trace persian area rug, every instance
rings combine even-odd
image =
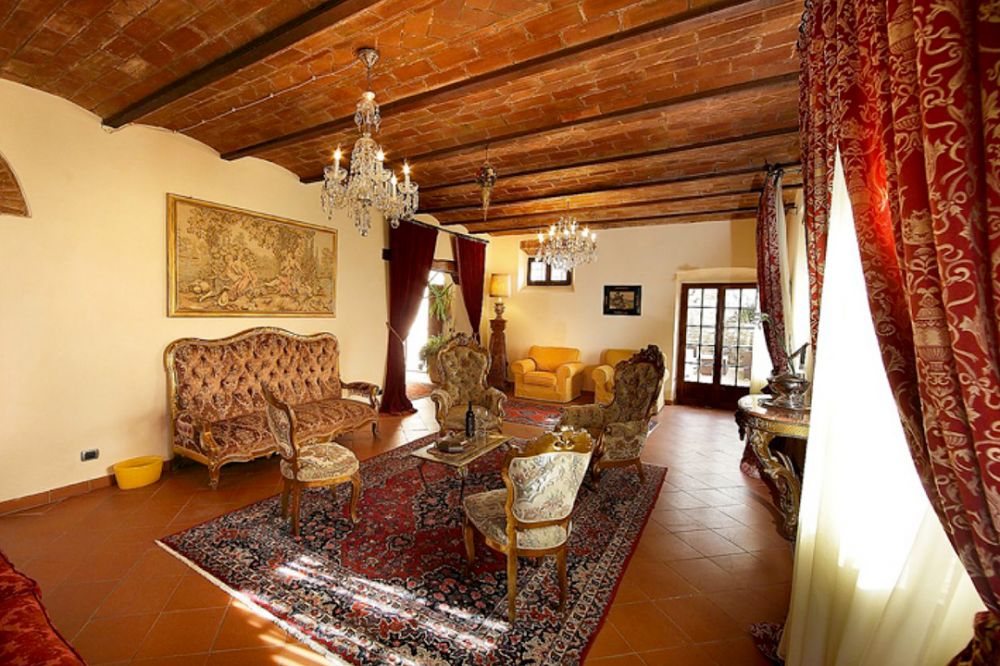
[[[460,480],[453,469],[433,462],[423,463],[408,453],[431,439],[426,437],[362,463],[363,493],[359,508],[360,522],[354,526],[345,518],[350,485],[340,486],[333,498],[329,490],[308,490],[301,501],[301,537],[292,538],[287,522],[280,519],[279,497],[266,499],[161,540],[159,544],[234,596],[259,609],[292,634],[327,656],[349,664],[462,665],[560,665],[580,663],[600,626],[663,483],[667,469],[648,465],[644,484],[633,469],[607,469],[597,490],[581,488],[576,507],[568,561],[568,593],[565,614],[558,614],[558,586],[553,558],[519,562],[516,623],[507,623],[505,559],[476,539],[476,562],[467,576],[461,524]],[[498,471],[505,452],[500,448],[470,465],[465,493],[504,487]]]
[[[428,397],[433,392],[436,387],[434,384],[421,382],[408,382],[406,386],[406,393],[408,398],[412,401]]]
[[[508,422],[536,426],[548,430],[554,428],[559,422],[565,410],[564,406],[530,401],[518,398],[509,397],[504,406],[505,415],[504,420]]]

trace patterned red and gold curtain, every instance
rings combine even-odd
[[[758,207],[756,233],[757,276],[761,313],[767,315],[763,322],[764,337],[775,376],[788,368],[788,354],[785,343],[786,337],[785,307],[782,282],[784,278],[781,267],[781,244],[787,241],[780,237],[778,226],[778,205],[784,205],[777,201],[778,184],[783,172],[779,167],[770,167],[767,171]]]
[[[989,611],[976,617],[976,637],[954,664],[1000,664],[1000,353],[1000,91],[1000,4],[983,0],[815,0],[806,12],[801,43],[801,116],[806,222],[814,305],[818,310],[834,157],[839,147],[852,205],[872,313],[884,363],[918,473],[949,538]]]

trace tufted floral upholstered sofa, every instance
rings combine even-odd
[[[208,465],[211,487],[217,487],[220,469],[223,464],[271,455],[277,448],[267,423],[263,387],[269,388],[278,399],[294,407],[298,422],[298,433],[302,443],[334,440],[339,435],[371,425],[373,434],[377,434],[379,387],[366,382],[342,383],[339,374],[339,345],[336,337],[329,333],[301,336],[279,328],[259,327],[217,341],[185,337],[169,344],[164,354],[170,412],[172,448],[176,454]],[[355,395],[367,398],[366,403],[345,396]]]

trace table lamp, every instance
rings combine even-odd
[[[503,317],[505,308],[502,298],[511,296],[511,275],[499,273],[491,274],[489,289],[489,297],[497,299],[495,305],[496,318],[491,321],[491,333],[490,344],[491,366],[487,382],[492,386],[502,390],[506,388],[507,356],[506,352],[505,329],[506,321]]]

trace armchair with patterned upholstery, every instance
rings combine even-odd
[[[491,361],[489,353],[472,338],[464,334],[458,334],[437,353],[437,362],[442,384],[430,394],[436,409],[436,419],[442,431],[455,431],[464,429],[464,419],[470,401],[478,420],[487,424],[487,429],[496,432],[501,431],[504,414],[504,407],[507,397],[501,390],[488,386],[487,381]]]
[[[608,467],[635,466],[642,480],[644,476],[640,458],[648,433],[653,408],[662,390],[665,369],[663,355],[657,346],[650,345],[627,360],[617,364],[615,371],[614,394],[610,404],[571,406],[566,409],[559,425],[585,429],[597,440],[592,467],[595,477],[599,477],[601,470]]]
[[[510,367],[514,378],[516,397],[559,402],[571,402],[582,392],[584,364],[580,362],[580,350],[574,348],[531,346],[528,358],[513,362]]]
[[[585,379],[585,390],[591,383],[594,393],[594,403],[602,405],[607,405],[611,403],[613,396],[615,369],[620,362],[627,360],[640,351],[636,349],[605,349],[601,354],[600,365],[589,367]],[[664,393],[662,389],[655,404],[654,413],[659,412],[665,404]],[[669,372],[665,370],[664,383],[669,379]]]
[[[481,492],[465,497],[463,504],[464,514],[464,537],[468,564],[475,560],[475,534],[479,531],[488,547],[505,555],[507,563],[509,621],[514,622],[516,614],[517,576],[518,557],[536,558],[555,555],[560,589],[560,611],[564,610],[567,590],[566,558],[572,526],[571,517],[578,491],[588,469],[593,448],[592,438],[586,431],[567,431],[546,434],[518,449],[510,449],[500,470],[505,488]]]

